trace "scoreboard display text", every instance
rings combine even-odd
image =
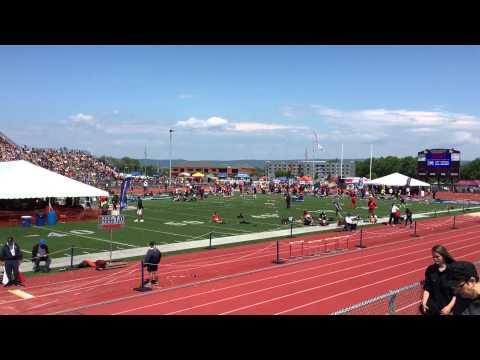
[[[434,149],[430,150],[425,150],[418,153],[417,176],[459,176],[460,164],[460,153],[458,150],[450,149]]]
[[[445,151],[443,152],[428,152],[426,155],[426,162],[427,168],[431,169],[442,168],[449,168],[451,165],[451,155],[449,151]]]

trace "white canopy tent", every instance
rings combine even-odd
[[[367,185],[374,185],[397,186],[406,186],[409,177],[399,173],[392,173],[392,174],[379,178],[372,180],[366,182]],[[409,186],[412,187],[430,187],[431,185],[425,182],[412,178],[411,178]]]
[[[108,192],[72,179],[22,160],[6,162],[0,162],[0,199],[44,198],[57,197],[55,198],[74,197],[88,197],[109,196]]]

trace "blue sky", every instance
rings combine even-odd
[[[372,143],[375,156],[415,156],[419,150],[436,147],[455,147],[462,151],[462,160],[479,157],[480,133],[480,113],[478,95],[480,46],[256,46],[0,46],[0,130],[19,144],[38,147],[68,147],[88,150],[97,155],[127,156],[142,158],[146,145],[148,158],[167,159],[169,155],[169,129],[174,127],[173,156],[190,160],[211,159],[283,159],[304,158],[306,148],[309,158],[339,158],[342,142],[345,157],[355,158],[368,157]]]

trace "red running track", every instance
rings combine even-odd
[[[339,309],[422,279],[425,268],[432,263],[430,249],[433,245],[440,243],[446,246],[456,258],[472,260],[480,259],[480,224],[478,220],[472,222],[471,217],[457,217],[457,223],[462,229],[452,230],[444,217],[423,223],[423,229],[437,225],[442,231],[431,231],[415,238],[410,236],[411,232],[402,227],[392,228],[383,226],[368,230],[367,241],[370,236],[372,245],[364,249],[355,249],[351,240],[350,250],[333,256],[315,257],[279,265],[271,263],[274,252],[274,242],[167,257],[161,266],[161,286],[148,293],[138,293],[131,290],[138,285],[138,264],[134,263],[123,269],[107,272],[84,270],[33,278],[24,290],[36,297],[29,299],[20,299],[4,290],[0,292],[0,313],[7,314],[210,314],[327,314]],[[345,236],[342,232],[321,235],[326,238]],[[383,237],[383,245],[377,241],[372,241],[376,237]],[[287,248],[283,245],[282,256],[287,256]],[[318,239],[318,235],[303,238]],[[351,234],[352,240],[359,234]]]

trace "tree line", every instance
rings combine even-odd
[[[117,169],[117,171],[125,173],[131,173],[138,170],[142,175],[146,174],[146,176],[154,176],[152,175],[158,173],[161,175],[165,175],[169,173],[169,169],[164,169],[157,166],[150,165],[145,167],[141,165],[140,160],[126,157],[119,159],[111,157],[104,156],[100,157],[101,162],[102,161]]]

